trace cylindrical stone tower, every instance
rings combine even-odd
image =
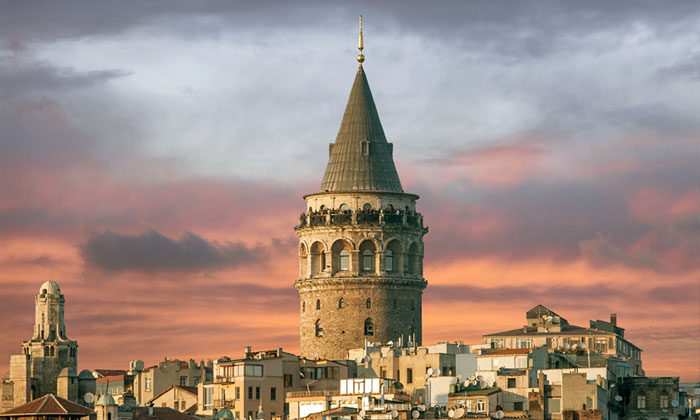
[[[404,341],[421,344],[422,326],[422,292],[427,284],[422,274],[423,237],[428,231],[415,207],[418,196],[403,191],[393,160],[391,143],[386,140],[362,65],[362,56],[341,125],[335,143],[330,144],[329,159],[320,192],[305,196],[306,210],[295,229],[300,239],[299,251],[300,273],[295,285],[300,294],[300,354],[308,358],[346,359],[349,349],[364,347],[365,340],[372,342]]]

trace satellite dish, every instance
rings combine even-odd
[[[568,350],[570,347],[569,343],[564,343],[563,348],[566,350]]]
[[[495,419],[502,419],[504,416],[504,412],[500,410],[499,410],[495,412],[492,417]]]
[[[359,413],[359,414],[361,417],[365,417],[366,416],[366,412],[363,408]]]
[[[435,369],[429,368],[427,370],[427,374],[429,375],[433,375],[435,373],[434,370]]]
[[[422,404],[417,407],[419,410],[424,412],[424,410],[425,412],[427,408],[426,407],[424,404]]]
[[[454,418],[455,416],[455,410],[453,409],[449,409],[448,412],[448,417],[450,418]]]
[[[411,412],[411,416],[413,419],[417,419],[420,415],[420,414],[418,410],[414,410]]]
[[[484,380],[483,376],[480,375],[475,378],[479,381],[483,381]]]
[[[460,418],[464,416],[465,414],[465,409],[460,407],[455,410],[455,416],[456,418]]]
[[[482,388],[486,388],[488,385],[485,380],[481,380],[480,382],[479,380],[479,386]]]
[[[469,382],[472,382],[475,378],[474,374],[473,376],[472,374],[468,379]]]
[[[397,410],[392,410],[390,413],[392,418],[394,418],[398,417],[399,414]]]
[[[586,347],[586,344],[582,343],[579,345],[579,348],[584,349],[586,349],[587,345]]]
[[[94,402],[95,398],[94,394],[90,392],[86,392],[88,393],[85,393],[83,398],[84,400],[87,404],[91,404]]]
[[[471,385],[472,385],[476,386],[479,382],[475,379],[471,381]]]
[[[388,343],[387,341],[387,345],[391,347],[391,345],[392,347],[394,343],[392,342],[394,341],[389,341]]]
[[[622,396],[618,395],[615,398],[615,400],[619,402],[623,400]]]
[[[672,407],[677,408],[679,406],[679,402],[676,400],[675,400],[671,401],[671,403]]]
[[[578,346],[578,344],[573,344],[571,347],[572,350],[575,350]]]

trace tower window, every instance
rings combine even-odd
[[[372,208],[371,204],[367,203],[366,202],[363,206],[363,210],[368,211],[372,209]]]
[[[371,298],[367,298],[366,301],[366,308],[369,309],[371,308]]]
[[[391,250],[386,250],[385,255],[385,259],[386,271],[389,272],[393,272],[394,270],[394,264],[393,251]]]
[[[373,269],[373,254],[371,250],[367,249],[365,250],[364,250],[362,254],[363,260],[363,270],[366,271],[372,271]]]
[[[367,156],[369,153],[369,142],[365,141],[364,140],[361,144],[361,147],[363,156]]]
[[[345,305],[344,303],[344,299],[342,298],[340,298],[338,304],[338,308],[342,309],[342,307],[343,309]]]
[[[343,203],[343,204],[340,205],[339,210],[342,211],[348,211],[349,209],[348,205]]]
[[[317,299],[316,304],[316,308],[317,310],[321,309],[321,303],[320,299]]]
[[[302,312],[305,312],[305,302],[302,302]]]
[[[374,330],[373,321],[369,318],[365,320],[364,325],[364,335],[371,336],[374,334]]]
[[[345,271],[349,270],[349,258],[350,254],[348,250],[347,249],[343,249],[339,254],[340,258],[339,262],[340,267],[339,267],[341,271]]]
[[[315,336],[318,337],[323,337],[323,325],[320,320],[317,320],[315,324]]]

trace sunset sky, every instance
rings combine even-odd
[[[140,359],[151,365],[166,357],[201,359],[242,355],[244,346],[298,351],[297,239],[293,228],[305,206],[302,195],[317,192],[356,71],[357,17],[363,14],[367,76],[405,191],[421,195],[417,206],[430,230],[425,238],[424,344],[447,340],[481,343],[481,335],[523,326],[527,309],[542,303],[578,326],[616,313],[627,338],[642,349],[643,365],[648,376],[680,376],[682,381],[700,381],[700,3],[693,1],[332,2],[113,1],[0,1],[0,320],[0,378],[33,330],[34,297],[43,281],[56,280],[66,297],[67,335],[79,343],[79,369],[128,368],[128,360]]]

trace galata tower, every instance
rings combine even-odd
[[[428,231],[415,207],[418,196],[403,191],[393,160],[393,145],[387,142],[362,64],[364,62],[362,28],[360,19],[358,69],[335,142],[329,145],[329,159],[319,192],[306,195],[306,210],[295,229],[300,239],[299,250],[300,271],[295,286],[300,292],[300,354],[307,358],[346,359],[350,349],[363,347],[366,341],[385,343],[389,341],[422,344],[422,291],[428,285],[423,276],[423,237]]]

